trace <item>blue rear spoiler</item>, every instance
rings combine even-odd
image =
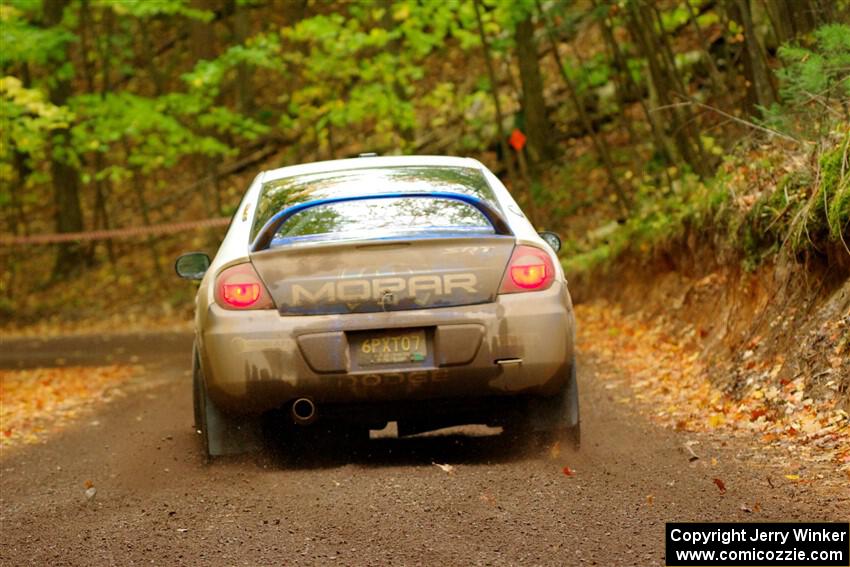
[[[258,252],[268,249],[275,235],[281,226],[294,215],[308,209],[325,205],[347,202],[377,199],[406,198],[423,198],[452,200],[462,202],[472,206],[479,210],[487,219],[494,229],[497,235],[513,235],[502,214],[490,204],[483,200],[469,195],[457,193],[436,191],[434,192],[395,192],[330,198],[311,201],[294,205],[280,211],[270,218],[260,230],[251,245],[251,252]]]

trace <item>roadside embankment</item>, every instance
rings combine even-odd
[[[850,478],[850,274],[839,265],[804,266],[787,259],[764,264],[750,272],[739,263],[719,260],[706,240],[691,235],[649,258],[626,254],[613,263],[571,278],[580,326],[580,345],[586,352],[612,361],[633,391],[635,400],[654,420],[681,431],[702,431],[719,429],[754,437],[760,445],[775,447],[787,462],[789,479],[806,481],[805,469],[810,463],[831,461]]]

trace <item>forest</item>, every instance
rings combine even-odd
[[[0,0],[0,507],[0,564],[325,565],[668,565],[661,527],[670,522],[830,522],[846,530],[850,480],[850,0]],[[187,251],[215,254],[244,191],[262,170],[363,154],[468,156],[479,160],[501,178],[536,228],[559,233],[566,286],[535,292],[520,330],[501,314],[511,300],[501,291],[462,310],[441,304],[457,327],[475,328],[495,311],[468,381],[413,382],[446,369],[433,353],[440,322],[388,312],[339,315],[332,333],[318,333],[331,317],[299,315],[285,327],[271,309],[245,312],[251,331],[227,324],[192,326],[198,283],[177,278],[173,261]],[[573,343],[569,375],[569,413],[581,427],[581,447],[555,439],[532,443],[511,431],[508,419],[429,431],[370,420],[359,443],[325,416],[404,406],[438,417],[445,392],[465,391],[482,409],[508,394],[532,401],[536,386],[509,386],[512,372],[542,373],[523,353]],[[293,398],[263,415],[267,442],[256,455],[207,458],[207,421],[223,417],[207,400],[200,344],[213,336],[229,366],[227,396],[349,382],[362,405],[318,398],[318,422],[296,427]],[[304,337],[341,345],[336,361],[358,356],[348,338],[414,323],[431,350],[409,366],[319,371],[302,381]],[[545,297],[559,304],[559,319],[535,303]],[[510,358],[491,357],[487,344],[505,346]],[[556,266],[547,254],[543,276]],[[487,398],[472,388],[487,383]]]
[[[0,310],[3,320],[21,324],[51,317],[83,318],[114,309],[173,312],[188,306],[191,289],[173,289],[169,265],[175,253],[198,246],[213,249],[246,184],[260,169],[371,152],[382,154],[443,154],[476,156],[502,177],[540,228],[558,229],[566,241],[562,255],[568,270],[581,273],[609,263],[629,251],[642,255],[698,226],[717,236],[750,270],[781,253],[803,262],[849,265],[850,190],[847,181],[850,80],[850,32],[847,1],[820,0],[379,0],[340,2],[320,0],[4,0],[0,6],[2,126],[0,165],[2,218]],[[28,294],[33,285],[48,293]]]

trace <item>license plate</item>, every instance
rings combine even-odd
[[[416,331],[392,331],[363,334],[355,345],[357,360],[360,366],[371,365],[413,363],[423,362],[427,357],[427,349],[426,338],[424,330]]]

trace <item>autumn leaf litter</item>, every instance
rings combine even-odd
[[[61,367],[20,370],[0,370],[0,448],[5,450],[12,447],[40,442],[52,433],[59,431],[88,413],[96,403],[108,401],[122,394],[121,386],[140,373],[140,367],[128,365],[111,365],[96,367]],[[87,485],[86,490],[94,489]]]
[[[806,396],[803,376],[788,377],[781,373],[784,361],[779,357],[769,360],[754,360],[741,366],[744,388],[731,394],[721,390],[710,379],[710,371],[699,351],[660,327],[648,324],[637,315],[625,315],[615,306],[602,300],[576,306],[579,325],[578,346],[582,352],[614,365],[611,371],[600,370],[599,378],[609,383],[606,387],[627,386],[632,395],[616,398],[619,403],[633,404],[657,423],[680,431],[693,432],[718,431],[757,440],[762,445],[777,449],[786,468],[791,467],[784,479],[790,482],[811,482],[804,472],[808,463],[831,462],[846,477],[850,477],[850,417],[839,405],[836,395],[814,400]],[[700,458],[691,445],[685,447],[690,461]],[[721,494],[726,487],[718,484]]]

